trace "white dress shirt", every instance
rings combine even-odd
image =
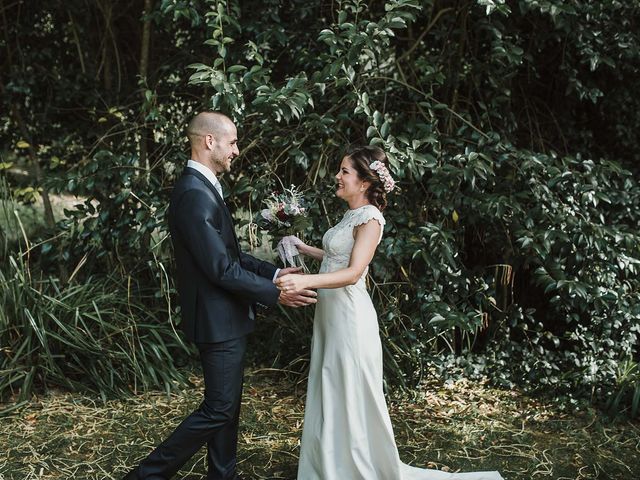
[[[201,163],[191,160],[187,161],[187,167],[193,168],[205,176],[212,184],[216,189],[220,195],[224,201],[222,187],[214,172],[206,166]]]
[[[205,176],[216,189],[220,195],[224,203],[224,198],[223,194],[222,187],[214,172],[203,164],[192,160],[187,161],[187,167],[192,168],[196,170]],[[274,284],[281,269],[277,268],[275,272],[273,279]]]

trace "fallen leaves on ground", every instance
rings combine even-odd
[[[484,384],[464,380],[442,384],[434,380],[423,385],[411,395],[396,397],[389,406],[401,459],[412,465],[450,471],[499,470],[507,480],[554,479],[640,479],[640,425],[636,422],[609,420],[591,409],[568,412],[553,404],[512,391],[491,388]],[[150,451],[187,415],[201,402],[200,381],[194,376],[194,388],[177,394],[150,393],[121,400],[102,401],[86,395],[52,392],[11,413],[0,421],[0,480],[62,479],[93,480],[118,479]],[[304,383],[272,368],[248,372],[245,384],[239,446],[239,469],[246,479],[295,479],[304,411]],[[206,471],[204,449],[180,472],[183,479],[203,479]]]

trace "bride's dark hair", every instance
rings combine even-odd
[[[377,207],[380,211],[384,210],[387,205],[387,200],[383,182],[378,173],[369,167],[374,161],[378,161],[384,164],[388,169],[388,160],[384,151],[380,148],[376,146],[359,146],[349,150],[346,155],[350,160],[360,179],[370,183],[370,187],[366,191],[367,198],[371,204]]]

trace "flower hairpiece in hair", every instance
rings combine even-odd
[[[390,172],[382,162],[377,160],[369,165],[369,168],[376,172],[380,178],[383,184],[384,191],[387,193],[391,192],[395,187],[395,182],[391,176]]]

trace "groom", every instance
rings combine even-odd
[[[274,283],[276,277],[299,270],[290,268],[280,270],[273,265],[241,252],[231,216],[224,202],[218,175],[230,171],[232,161],[239,153],[236,127],[229,118],[219,112],[203,112],[195,116],[188,125],[187,132],[191,147],[191,158],[172,192],[168,216],[177,269],[177,283],[182,314],[182,325],[186,337],[197,345],[200,355],[204,379],[204,399],[200,406],[178,426],[176,430],[133,470],[125,476],[125,480],[158,480],[171,478],[203,445],[207,443],[208,480],[239,480],[236,470],[237,438],[247,334],[254,330],[255,304],[273,305],[278,302],[286,306],[297,307],[316,303],[315,292],[307,290],[298,292],[280,292]]]

